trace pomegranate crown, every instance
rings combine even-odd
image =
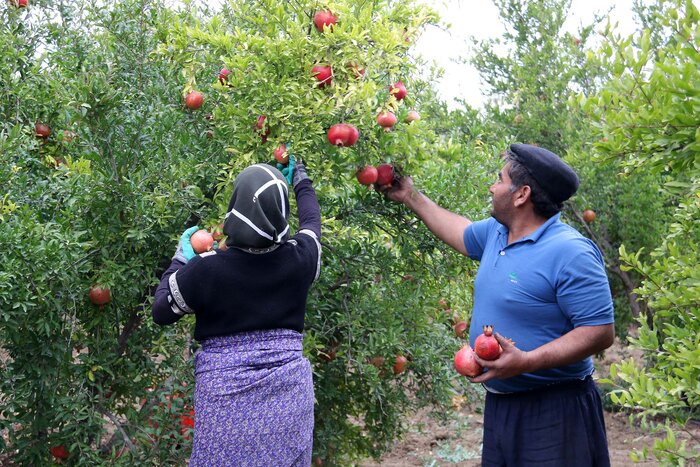
[[[483,334],[487,336],[491,336],[493,331],[493,325],[484,325],[483,328]]]

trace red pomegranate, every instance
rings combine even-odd
[[[475,377],[483,373],[483,369],[475,359],[474,352],[471,347],[467,344],[460,349],[454,356],[454,368],[460,375],[471,377]]]
[[[221,84],[224,85],[228,82],[229,76],[232,72],[226,68],[222,68],[220,72],[219,73],[218,78]]]
[[[410,110],[407,114],[405,119],[406,123],[410,123],[415,121],[419,121],[421,118],[420,114],[416,111],[414,110]]]
[[[271,131],[271,129],[269,126],[265,127],[266,116],[264,115],[259,115],[256,122],[256,129],[261,130],[260,133],[263,142],[266,142],[269,135]]]
[[[389,91],[390,95],[394,95],[397,100],[402,100],[407,96],[407,91],[404,85],[401,81],[398,81],[394,84],[389,86]]]
[[[280,163],[284,165],[288,164],[289,160],[289,154],[288,152],[285,144],[282,144],[276,148],[273,152],[275,159]]]
[[[110,290],[108,288],[99,286],[92,286],[89,291],[88,297],[92,303],[98,306],[102,306],[110,302],[111,298]]]
[[[384,364],[386,359],[382,356],[375,356],[371,358],[370,357],[369,363],[374,366],[378,368],[381,368]]]
[[[483,334],[477,337],[474,344],[474,351],[479,357],[485,360],[496,360],[500,355],[502,350],[497,340],[493,335],[493,325],[483,325]]]
[[[45,139],[49,137],[51,133],[51,130],[48,124],[37,122],[35,124],[35,133],[37,137],[43,138]]]
[[[329,11],[325,10],[326,11],[319,11],[315,13],[313,21],[316,28],[319,32],[324,32],[324,27],[326,26],[332,31],[334,25],[337,24],[337,17]]]
[[[389,164],[382,164],[377,167],[378,174],[376,183],[381,186],[390,185],[393,183],[395,175],[394,169],[393,165]]]
[[[396,375],[400,374],[404,372],[407,365],[408,361],[406,357],[402,355],[397,355],[395,359],[395,362],[393,366],[393,371]]]
[[[196,91],[191,91],[186,95],[185,100],[185,105],[188,109],[195,110],[199,109],[203,103],[203,96],[200,92]]]
[[[349,147],[354,145],[359,137],[359,132],[355,126],[349,124],[341,123],[331,126],[328,132],[328,140],[330,143],[340,147]]]
[[[64,445],[57,445],[59,446],[54,446],[50,448],[50,452],[53,457],[57,459],[64,460],[68,459],[69,457],[69,453],[68,451]]]
[[[312,69],[312,73],[319,82],[318,88],[322,88],[331,85],[332,81],[333,72],[331,66],[315,65]]]
[[[371,165],[368,165],[357,171],[356,177],[359,183],[363,185],[370,185],[376,183],[378,174],[377,168]]]
[[[467,323],[464,321],[460,321],[454,325],[454,330],[456,337],[462,337],[465,333],[467,329]]]
[[[396,124],[398,120],[396,116],[392,112],[384,111],[379,114],[376,119],[379,125],[384,128],[384,131],[390,131],[392,127]]]
[[[196,232],[190,237],[190,243],[195,253],[199,254],[204,252],[209,251],[213,248],[213,244],[214,240],[211,233],[204,229],[201,229]]]

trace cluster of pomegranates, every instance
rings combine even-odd
[[[357,180],[364,185],[376,184],[380,186],[391,185],[396,176],[392,164],[384,164],[377,167],[369,165],[357,171]],[[341,122],[331,126],[327,133],[328,143],[340,147],[350,147],[356,144],[360,135],[359,130],[352,124]],[[330,33],[338,23],[338,17],[328,10],[321,10],[314,14],[313,21],[315,28],[321,33]],[[311,72],[318,82],[318,88],[325,88],[331,85],[333,80],[333,70],[330,65],[320,63],[313,66]],[[377,124],[388,132],[397,124],[398,120],[396,114],[389,110],[383,110],[376,117]],[[185,95],[185,107],[191,110],[198,110],[203,105],[203,95],[198,91],[192,90]],[[255,127],[262,140],[266,142],[271,130],[266,115],[259,115]],[[402,101],[407,95],[407,89],[402,81],[398,81],[389,86],[389,94],[397,101]],[[273,152],[275,159],[282,164],[287,164],[289,160],[289,154],[285,144],[280,144]],[[356,63],[352,62],[346,65],[356,79],[363,79],[366,70]],[[222,68],[218,74],[218,80],[223,85],[229,85],[229,79],[232,73],[228,68]],[[420,114],[414,110],[410,110],[405,117],[405,122],[410,123],[421,119]]]
[[[492,361],[496,359],[500,356],[502,349],[493,334],[493,325],[485,325],[483,328],[483,334],[479,335],[474,343],[474,349],[468,344],[464,345],[454,356],[454,367],[459,374],[470,377],[475,377],[483,373],[483,368],[476,360],[474,356],[475,355],[484,360]]]
[[[385,163],[376,167],[371,165],[367,165],[357,171],[356,176],[357,179],[360,184],[369,186],[373,184],[380,187],[391,186],[397,178],[397,175],[394,166],[391,164]]]

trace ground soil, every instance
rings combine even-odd
[[[448,466],[471,467],[480,465],[483,418],[481,414],[481,404],[463,405],[456,404],[453,421],[441,422],[430,416],[428,410],[420,411],[410,418],[407,433],[403,438],[395,443],[393,449],[378,462],[370,460],[359,463],[361,467],[385,466],[390,467],[429,467]],[[662,435],[649,433],[630,423],[628,414],[617,412],[605,412],[605,419],[611,463],[613,467],[631,466],[660,466],[651,453],[655,439],[663,439]],[[638,361],[639,355],[633,355],[629,348],[617,341],[601,358],[596,358],[596,378],[608,378],[610,364],[633,356]],[[651,460],[635,462],[630,458],[630,451],[648,449]],[[695,439],[700,439],[700,426],[693,427]]]

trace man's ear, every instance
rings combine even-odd
[[[515,192],[513,198],[513,202],[515,207],[519,207],[525,204],[530,199],[531,193],[531,187],[528,185],[521,185]]]

